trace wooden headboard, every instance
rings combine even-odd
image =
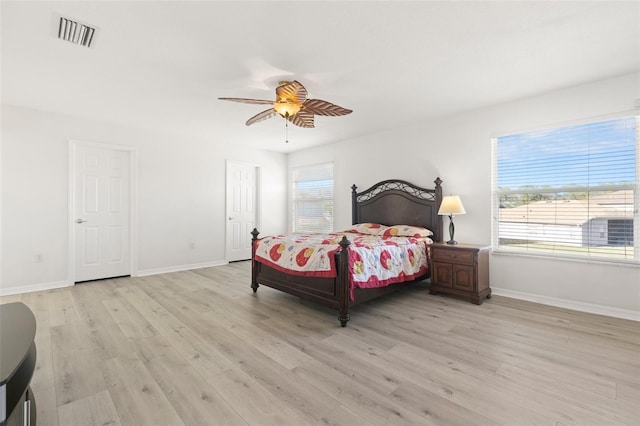
[[[424,227],[430,229],[435,235],[431,238],[435,241],[442,241],[443,236],[442,217],[437,214],[442,198],[442,190],[441,186],[442,180],[438,177],[434,182],[436,188],[430,189],[423,188],[403,180],[393,179],[382,181],[361,192],[357,192],[357,185],[352,185],[352,224],[363,223],[367,222],[388,225],[404,224]]]

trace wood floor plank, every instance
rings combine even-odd
[[[233,310],[223,309],[217,309],[216,311],[204,312],[202,316],[211,320],[219,323],[233,334],[247,341],[252,342],[252,345],[265,355],[278,362],[286,368],[291,369],[299,365],[313,359],[302,351],[289,344],[285,339],[279,338],[265,332],[259,327],[251,323],[257,319],[253,316],[248,320],[241,316],[235,315]],[[264,318],[257,318],[258,322],[264,320]]]
[[[635,381],[632,383],[618,383],[617,388],[616,399],[622,401],[633,404],[635,404],[636,408],[634,412],[638,421],[637,423],[640,424],[640,385]]]
[[[640,426],[640,328],[637,322],[600,316],[496,296],[478,306],[453,297],[428,295],[427,283],[419,283],[389,297],[352,307],[349,325],[342,329],[333,310],[262,286],[255,295],[250,288],[250,262],[239,262],[223,266],[152,276],[111,279],[55,290],[0,297],[0,303],[23,301],[36,315],[38,359],[32,385],[37,401],[38,424],[56,426],[105,424],[142,426],[163,424],[336,425],[390,424],[451,425]]]
[[[160,302],[164,302],[174,312],[184,314],[183,310],[162,297],[155,296],[158,300],[152,299],[147,293],[138,288],[132,288],[126,294],[128,299],[135,303],[139,312],[157,330],[164,341],[183,356],[185,360],[205,378],[209,376],[234,367],[227,358],[203,338],[198,335],[198,328],[190,327],[182,322]],[[188,314],[181,316],[190,323],[195,321],[198,326],[203,325],[202,316],[196,316],[192,318]]]
[[[49,305],[47,292],[42,291],[24,294],[13,301],[20,301],[30,308],[36,319],[36,335],[35,340],[37,351],[35,372],[31,383],[31,387],[37,400],[36,409],[37,420],[39,425],[54,426],[58,425],[56,390],[52,355],[51,332],[49,318]]]
[[[119,298],[117,299],[111,299],[103,300],[103,303],[113,318],[115,323],[119,326],[123,333],[128,339],[133,340],[140,339],[158,334],[158,332],[137,310],[126,298]]]
[[[472,411],[454,403],[447,399],[423,389],[411,383],[404,383],[391,394],[395,402],[407,408],[408,411],[415,412],[419,412],[428,419],[430,423],[441,426],[494,425],[499,424],[487,418],[480,413]]]
[[[0,304],[13,303],[22,301],[21,300],[22,294],[15,294],[11,295],[8,295],[0,296]]]
[[[431,376],[445,375],[441,380],[442,382],[457,383],[471,387],[481,387],[487,392],[492,391],[504,398],[509,400],[511,404],[536,413],[540,413],[571,424],[615,425],[620,424],[607,415],[598,413],[582,404],[576,404],[571,401],[571,396],[566,400],[560,400],[555,395],[535,389],[529,384],[506,380],[498,374],[474,367],[465,363],[461,363],[421,349],[402,344],[389,352],[399,358],[409,362],[415,359],[422,359],[426,361],[424,368],[429,370]],[[590,400],[591,404],[596,400]]]
[[[624,344],[629,343],[634,346],[639,343],[640,333],[635,321],[604,316],[554,307],[516,299],[509,299],[508,305],[498,310],[501,317],[510,320],[526,319],[529,324],[544,328],[550,326],[557,330],[562,330],[570,334],[577,333],[589,335],[594,338],[599,337],[610,339],[610,344]]]
[[[94,351],[90,341],[88,328],[82,321],[74,321],[69,323],[52,327],[51,331],[52,355],[56,389],[57,405],[61,406],[107,389],[102,373],[100,359]]]
[[[320,361],[312,360],[294,368],[293,372],[302,379],[313,384],[324,392],[335,397],[349,407],[349,409],[364,419],[364,423],[371,425],[404,425],[431,424],[427,418],[415,412],[402,410],[389,396],[385,391],[380,392],[379,389],[361,384],[338,370]],[[394,391],[398,389],[394,386]]]
[[[377,370],[369,363],[348,352],[342,347],[332,345],[328,345],[324,342],[318,343],[311,342],[303,348],[304,352],[325,365],[329,365],[344,375],[348,380],[353,381],[367,387],[374,388],[381,394],[388,395],[396,389],[401,383],[401,379],[390,371]]]
[[[525,345],[525,350],[516,351],[513,347],[518,345],[516,341],[504,342],[499,351],[504,355],[503,359],[509,358],[508,363],[544,374],[551,374],[557,377],[563,377],[567,382],[610,398],[615,398],[616,390],[616,382],[608,378],[604,378],[593,369],[597,368],[597,364],[585,363],[576,353],[572,356],[562,354],[550,348],[538,346]],[[478,348],[480,352],[488,353],[495,350],[496,346],[489,333],[479,336],[477,330],[456,328],[451,332],[458,336],[463,337]]]
[[[529,425],[551,425],[555,423],[552,417],[537,413],[514,403],[500,391],[487,386],[482,380],[460,373],[456,362],[448,358],[442,357],[435,353],[430,353],[421,348],[409,348],[397,343],[396,352],[375,347],[375,342],[361,342],[344,335],[335,335],[322,342],[349,351],[370,365],[371,370],[385,372],[399,378],[401,383],[412,383],[434,394],[438,395],[472,411],[478,411],[495,422],[507,425],[516,424],[520,426]],[[408,353],[407,358],[399,357],[396,353]],[[444,365],[437,363],[445,359]],[[488,406],[492,406],[491,410],[484,410]]]
[[[121,423],[108,391],[105,390],[95,395],[90,396],[71,402],[60,407],[58,411],[59,425],[103,426],[107,425],[112,426],[120,426]],[[38,424],[40,424],[40,418],[37,418]]]
[[[146,361],[145,366],[162,390],[165,395],[184,423],[190,425],[202,424],[239,425],[247,425],[246,421],[230,407],[211,385],[176,352],[172,349],[164,350]]]
[[[78,315],[71,294],[71,290],[67,288],[51,291],[48,297],[49,307],[48,305],[49,317],[49,323],[52,327],[74,321],[78,319]]]
[[[361,424],[363,419],[341,406],[340,401],[331,396],[324,393],[311,384],[302,380],[289,370],[278,363],[264,356],[248,342],[241,339],[224,329],[220,329],[215,332],[215,343],[219,349],[243,371],[274,395],[296,411],[307,422],[315,424],[321,423],[336,424]]]
[[[33,292],[24,294],[18,301],[20,301],[30,308],[36,319],[37,326],[36,333],[41,329],[52,327],[49,318],[50,295],[46,292]]]
[[[363,312],[358,321],[363,324],[366,322],[366,327],[380,334],[396,339],[397,343],[405,343],[437,353],[446,358],[454,359],[459,362],[464,362],[477,368],[481,368],[494,373],[505,359],[495,357],[494,354],[479,353],[464,340],[452,335],[448,332],[433,331],[429,328],[421,327],[419,322],[413,321],[381,320],[373,313]]]
[[[508,327],[513,327],[513,323],[501,326],[494,323],[489,326],[475,324],[469,327],[455,327],[450,330],[452,334],[464,334],[470,337],[481,337],[484,342],[498,342],[510,345],[510,347],[519,349],[526,348],[526,352],[533,353],[540,357],[546,352],[553,352],[555,360],[560,364],[569,364],[570,368],[581,367],[592,370],[599,375],[615,377],[619,380],[623,380],[630,375],[635,376],[640,376],[640,367],[637,362],[637,344],[635,351],[619,347],[614,348],[610,345],[601,341],[600,337],[591,336],[588,340],[584,334],[578,340],[575,335],[564,340],[555,339],[555,334],[548,331],[543,332],[530,328],[520,327],[514,332],[510,331]],[[600,353],[594,353],[593,346],[602,342]]]
[[[38,425],[47,425],[58,426],[56,387],[56,382],[54,372],[51,337],[51,329],[47,327],[38,327],[35,340],[37,353],[36,358],[36,366],[31,384],[32,391],[36,397],[36,413]]]
[[[130,359],[117,357],[104,361],[103,368],[108,389],[119,417],[124,425],[183,425],[185,424],[142,362],[138,359]]]
[[[86,283],[78,286],[73,293],[75,303],[78,308],[79,314],[89,331],[89,339],[92,344],[94,349],[94,353],[103,360],[109,359],[117,356],[128,357],[134,352],[134,348],[130,341],[120,328],[103,302],[105,300],[116,298],[117,294],[113,293],[107,284],[103,281],[96,283]]]
[[[513,382],[550,395],[554,397],[568,402],[572,405],[580,406],[586,410],[593,411],[601,418],[609,418],[613,421],[620,424],[632,424],[640,419],[640,409],[638,405],[614,398],[608,398],[597,393],[591,392],[579,386],[556,379],[558,375],[550,374],[542,374],[505,363],[498,369],[497,374]]]
[[[91,406],[91,396],[87,397],[70,402],[62,406],[58,410],[58,415],[59,423],[63,425],[96,425],[96,421],[94,418],[94,413]]]
[[[293,409],[275,396],[239,368],[234,368],[209,377],[208,381],[225,400],[250,424],[269,426],[267,425],[277,426],[290,424],[302,426],[313,424],[308,422]]]

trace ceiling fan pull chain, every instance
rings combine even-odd
[[[285,119],[285,143],[288,143],[288,121],[289,120]]]

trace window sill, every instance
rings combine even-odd
[[[615,266],[636,268],[640,268],[640,261],[636,260],[625,261],[617,260],[582,258],[566,256],[553,256],[535,253],[526,253],[514,252],[497,249],[492,249],[492,255],[503,256],[511,256],[540,259],[553,261],[582,263]]]

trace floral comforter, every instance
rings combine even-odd
[[[352,288],[371,288],[414,279],[426,273],[428,266],[428,244],[431,240],[426,238],[387,236],[377,236],[353,233],[333,233],[329,234],[301,234],[290,236],[271,236],[257,240],[255,259],[271,267],[294,275],[324,277],[336,277],[335,253],[341,249],[339,242],[345,234],[351,242],[349,249],[349,269]]]

